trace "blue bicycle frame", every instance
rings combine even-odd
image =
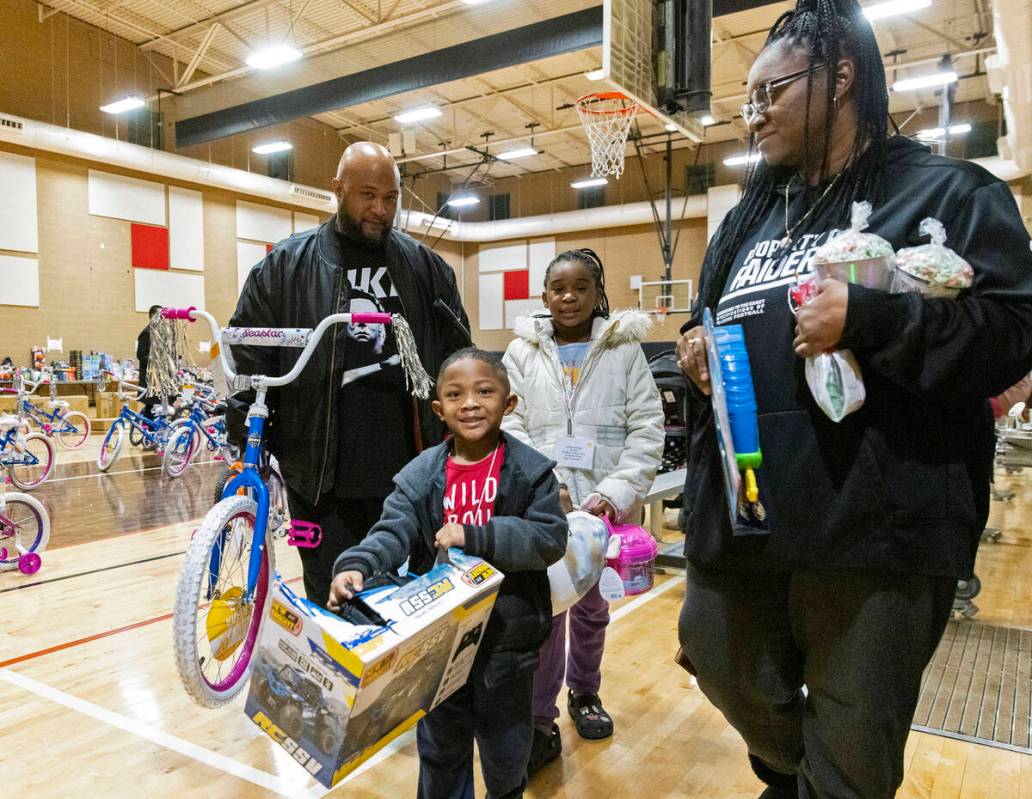
[[[123,405],[118,418],[112,424],[112,429],[118,422],[123,422],[134,428],[151,443],[158,448],[165,442],[158,437],[161,432],[171,430],[171,425],[162,417],[152,419],[145,417],[128,407],[128,405]]]
[[[27,449],[19,454],[13,446],[17,433],[16,428],[11,428],[0,439],[0,467],[6,467],[12,465],[22,465],[33,466],[41,464],[39,458]]]
[[[57,434],[64,433],[79,433],[78,428],[68,422],[64,416],[60,415],[60,409],[55,407],[50,413],[25,399],[21,399],[19,407],[20,413],[31,418],[38,424],[46,428],[48,432]],[[60,421],[60,426],[56,425]]]
[[[261,477],[259,471],[264,446],[263,437],[265,419],[263,415],[253,414],[248,417],[248,435],[242,471],[228,481],[223,491],[222,499],[236,495],[240,489],[250,490],[257,504],[244,602],[252,602],[261,567],[261,561],[265,550],[270,501],[268,489]],[[211,599],[221,564],[221,546],[212,548],[209,568],[208,599]]]

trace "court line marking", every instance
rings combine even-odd
[[[152,742],[167,749],[281,795],[294,796],[311,796],[311,792],[305,787],[288,781],[163,731],[150,727],[143,723],[79,698],[19,673],[0,668],[0,680],[101,722]]]
[[[60,643],[44,649],[22,655],[0,662],[0,669],[5,667],[84,644],[100,639],[167,620],[173,617],[173,613],[169,612],[156,617],[135,622],[116,628],[96,633],[86,637]],[[283,581],[288,584],[300,581],[303,578],[299,576]]]
[[[56,582],[99,573],[169,558],[184,555],[186,550],[151,557],[125,563],[115,564],[79,573],[75,573],[38,581],[20,584],[8,588],[0,589],[0,594],[48,584]],[[0,668],[5,664],[0,663]]]
[[[4,666],[97,639],[171,618],[171,613],[156,618],[139,622],[45,650],[0,663],[0,679],[49,700],[102,722],[143,738],[209,766],[281,794],[309,799],[320,799],[366,771],[385,761],[412,742],[416,731],[410,730],[396,739],[336,785],[328,789],[316,781],[311,787],[304,788],[287,783],[282,779],[201,746],[148,726],[140,722],[89,702],[16,672],[11,671]],[[615,622],[678,585],[684,585],[683,575],[675,574],[670,579],[620,608],[611,615],[610,623]],[[296,577],[286,582],[297,582],[301,577]]]

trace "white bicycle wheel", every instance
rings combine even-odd
[[[37,499],[28,494],[16,492],[6,492],[5,503],[0,520],[0,571],[18,568],[23,561],[24,556],[34,554],[38,557],[46,547],[50,537],[50,520],[45,506]]]
[[[256,645],[274,569],[272,541],[267,538],[253,601],[243,603],[257,507],[249,496],[226,497],[208,512],[190,543],[177,587],[173,618],[174,646],[177,669],[185,690],[196,703],[204,707],[214,708],[226,704],[244,688],[250,675],[252,654]],[[212,581],[210,574],[214,554],[218,559],[218,567]]]
[[[89,418],[80,411],[68,411],[56,425],[58,429],[54,435],[62,446],[67,449],[76,449],[82,446],[88,440],[91,433],[91,424]]]
[[[116,421],[112,425],[102,442],[97,460],[98,469],[103,472],[107,471],[117,458],[124,441],[124,424],[120,421]]]

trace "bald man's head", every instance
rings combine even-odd
[[[348,237],[361,243],[381,245],[391,231],[400,193],[400,174],[392,156],[383,146],[370,142],[357,142],[347,148],[340,159],[337,175],[330,184],[338,200],[337,229]]]

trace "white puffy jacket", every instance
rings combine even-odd
[[[648,316],[638,311],[622,311],[594,321],[589,345],[573,395],[572,435],[591,439],[596,445],[592,470],[557,466],[556,472],[568,488],[574,504],[579,505],[592,493],[598,493],[616,509],[622,521],[637,509],[651,486],[661,461],[664,443],[664,418],[659,394],[640,344],[651,323]],[[552,459],[556,438],[568,434],[563,372],[550,317],[521,317],[515,325],[516,338],[509,344],[503,359],[519,402],[515,411],[503,419],[502,428]]]

